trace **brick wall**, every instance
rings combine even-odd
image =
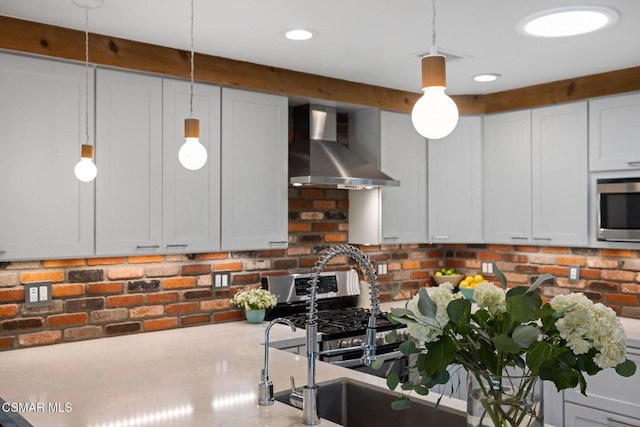
[[[289,245],[287,249],[178,255],[161,255],[0,263],[0,350],[58,343],[205,324],[241,320],[244,314],[228,304],[232,293],[246,285],[258,285],[262,276],[292,272],[308,272],[324,247],[348,241],[348,192],[344,190],[316,189],[289,189]],[[379,277],[382,300],[389,300],[396,286],[401,283],[405,296],[430,283],[430,275],[438,265],[456,266],[466,273],[478,273],[481,261],[495,261],[512,284],[528,284],[539,274],[548,272],[557,276],[554,282],[543,285],[542,292],[546,298],[562,292],[581,291],[592,299],[609,305],[624,316],[640,318],[640,260],[638,251],[607,250],[498,245],[422,245],[361,246],[374,262],[387,262],[389,274]],[[53,306],[27,309],[24,305],[24,284],[36,281],[52,281]],[[212,291],[210,273],[216,270],[231,270],[231,290]],[[566,279],[568,265],[581,265],[581,280],[574,285]],[[331,261],[330,269],[348,269],[349,260],[338,257]]]

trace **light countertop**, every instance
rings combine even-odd
[[[258,383],[264,355],[264,333],[267,322],[256,326],[243,321],[194,327],[0,352],[0,397],[10,403],[34,402],[43,406],[21,414],[36,427],[70,427],[195,426],[265,426],[276,427],[301,426],[301,411],[278,402],[268,408],[256,405]],[[307,382],[307,358],[271,348],[269,373],[276,392],[289,389],[289,375],[295,376],[299,388]],[[386,388],[384,379],[320,362],[317,366],[317,383],[341,377],[348,377]],[[304,330],[292,332],[286,325],[274,325],[270,335],[271,343],[304,337]],[[640,320],[621,319],[629,337],[629,343],[640,348]],[[462,414],[465,410],[465,401],[444,398],[440,404]],[[433,393],[423,398],[434,402],[439,395]],[[321,426],[335,426],[330,421],[323,420]],[[382,309],[389,310],[390,304],[384,304]]]

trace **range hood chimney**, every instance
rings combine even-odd
[[[337,124],[335,107],[306,104],[299,106],[293,107],[293,140],[289,147],[289,182],[294,185],[307,185],[321,187],[329,187],[347,189],[358,189],[385,186],[399,186],[400,182],[383,173],[380,169],[358,156],[342,144],[337,141]]]

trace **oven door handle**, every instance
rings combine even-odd
[[[357,366],[362,366],[363,364],[360,359],[348,359],[350,360],[333,361],[329,363],[338,366],[349,368]],[[399,351],[395,351],[387,353],[376,355],[376,359],[387,360],[398,358],[404,355]]]

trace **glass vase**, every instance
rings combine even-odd
[[[265,309],[261,309],[257,310],[245,310],[245,315],[248,322],[254,324],[258,324],[262,323],[265,317],[266,311]]]
[[[487,426],[500,427],[540,427],[544,426],[543,391],[542,381],[537,376],[513,375],[494,376],[484,372],[469,372],[467,382],[468,391],[467,402],[467,427]]]

